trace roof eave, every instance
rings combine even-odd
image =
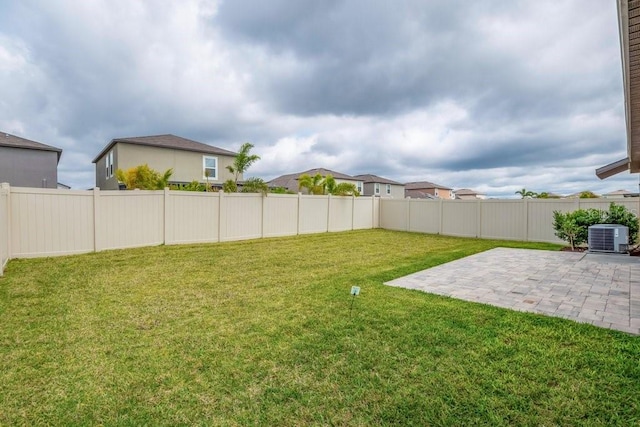
[[[629,158],[625,158],[618,161],[609,164],[597,169],[596,174],[600,179],[604,179],[622,172],[629,170],[630,165]]]

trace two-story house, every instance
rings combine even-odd
[[[61,149],[6,133],[0,133],[0,182],[5,182],[18,187],[57,188],[58,182],[57,167],[62,153]]]
[[[118,169],[126,170],[144,164],[161,173],[169,169],[174,169],[169,183],[181,184],[196,181],[220,188],[225,181],[235,177],[225,168],[232,164],[237,153],[170,134],[163,135],[122,138],[112,139],[97,156],[93,161],[96,168],[96,186],[104,190],[117,190],[121,188],[114,172]]]
[[[405,197],[405,188],[404,184],[379,176],[371,174],[354,175],[354,178],[363,182],[363,187],[360,191],[361,195],[366,196],[377,196],[395,198],[399,198],[401,199]]]

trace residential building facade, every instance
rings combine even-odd
[[[56,188],[58,179],[57,168],[62,153],[61,149],[6,133],[0,133],[0,182],[5,182],[17,187]]]
[[[374,196],[395,198],[399,198],[401,199],[405,197],[405,188],[404,184],[379,176],[371,174],[362,174],[360,175],[355,175],[354,178],[362,182],[362,190],[359,189],[361,195],[366,196]]]
[[[121,187],[116,177],[116,169],[126,170],[144,164],[162,174],[169,169],[173,170],[170,183],[181,184],[196,181],[220,188],[227,179],[234,179],[234,175],[227,170],[227,166],[232,165],[237,153],[177,136],[168,134],[163,135],[123,138],[112,139],[93,161],[95,165],[96,181],[96,187],[106,190],[117,190]],[[243,180],[241,175],[238,180]]]

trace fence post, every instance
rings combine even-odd
[[[328,208],[327,209],[327,232],[331,231],[330,230],[330,226],[331,210],[331,194],[328,194],[327,203]]]
[[[411,204],[411,199],[408,199],[408,203],[405,204],[406,208],[405,213],[406,227],[406,231],[411,231],[411,208],[412,202]]]
[[[267,194],[263,193],[259,193],[261,194],[261,238],[265,238],[265,231],[264,233],[265,227],[265,203],[267,195]]]
[[[443,199],[440,198],[439,201],[439,230],[438,234],[443,234]]]
[[[351,225],[351,229],[353,232],[354,228],[355,208],[355,194],[352,195],[352,200]]]
[[[372,201],[371,208],[372,229],[376,228],[375,225],[375,200],[373,194],[371,197],[371,203]],[[380,217],[382,209],[380,205],[379,206],[379,223],[380,221]]]
[[[525,198],[521,200],[523,200],[524,208],[524,241],[529,241],[528,230],[529,226],[528,221],[529,223],[529,205],[528,200],[529,199]]]
[[[222,191],[218,191],[219,203],[218,227],[218,242],[222,242],[222,233],[223,213],[224,211],[223,206],[224,192]]]
[[[2,227],[6,226],[6,240],[7,238],[5,249],[6,247],[6,255],[7,259],[5,260],[0,259],[0,275],[2,277],[5,263],[12,259],[11,236],[12,225],[11,216],[11,192],[9,183],[0,183],[0,192],[6,192],[7,196],[6,203],[6,224],[0,224]]]
[[[99,243],[99,232],[100,234],[99,225],[99,210],[100,187],[93,187],[93,208],[94,212],[93,219],[93,232],[94,248],[94,252],[97,252],[101,250],[101,247]]]
[[[169,224],[172,223],[173,217],[169,218],[169,199],[170,195],[169,188],[165,186],[163,195],[164,197],[164,203],[163,220],[164,226],[163,241],[164,245],[171,244],[171,240],[169,238],[169,231],[170,229]],[[170,228],[173,230],[173,227]]]
[[[481,200],[477,199],[476,203],[477,209],[477,216],[476,233],[476,237],[478,238],[482,238],[482,207]]]
[[[300,231],[301,213],[301,207],[302,193],[298,192],[297,205],[297,226],[296,235],[300,235]]]

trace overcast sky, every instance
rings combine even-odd
[[[566,194],[589,189],[601,193],[623,188],[637,192],[639,179],[627,173],[600,182],[594,174],[594,169],[627,156],[620,54],[615,0],[387,0],[151,1],[111,0],[55,1],[0,1],[0,130],[63,149],[58,180],[79,189],[94,187],[95,169],[91,161],[112,138],[170,133],[232,150],[249,140],[262,158],[246,175],[266,179],[319,166],[348,174],[372,173],[402,182],[426,180],[455,188],[472,188],[492,196],[513,197],[518,188]]]

